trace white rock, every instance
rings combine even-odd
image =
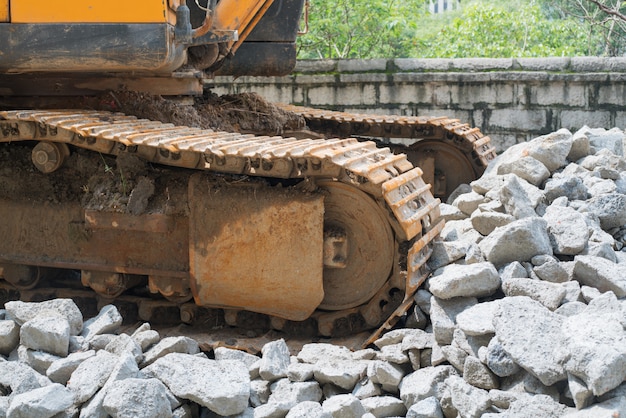
[[[403,368],[397,365],[391,364],[384,361],[376,360],[368,363],[367,368],[367,375],[372,382],[382,385],[384,389],[386,387],[397,388],[405,374]]]
[[[428,261],[428,266],[433,270],[440,268],[464,257],[469,246],[466,242],[454,241],[449,242],[443,241],[435,241],[433,244],[433,250],[431,256]]]
[[[560,315],[567,317],[578,314],[585,310],[587,306],[586,304],[578,301],[568,302],[561,305],[555,312]]]
[[[17,350],[19,360],[23,362],[28,364],[35,369],[35,370],[43,375],[46,375],[46,371],[53,362],[61,358],[61,357],[42,351],[37,351],[30,349],[23,345],[20,345]]]
[[[146,350],[153,345],[157,343],[160,339],[160,334],[155,330],[147,330],[136,333],[133,333],[132,338],[138,343],[141,348],[142,352]]]
[[[592,301],[586,310],[579,314],[564,318],[563,324],[563,349],[567,354],[565,368],[568,372],[582,379],[595,396],[599,396],[620,385],[626,378],[626,331],[623,324],[624,319],[620,304],[612,293],[606,293]]]
[[[440,205],[440,215],[446,222],[454,220],[458,220],[467,218],[467,215],[463,213],[460,209],[450,203],[446,203],[442,202]]]
[[[262,355],[259,373],[264,380],[273,381],[287,376],[288,368],[290,361],[290,356],[289,349],[283,338],[265,344],[262,348]]]
[[[616,155],[624,156],[623,146],[624,138],[624,132],[618,128],[613,128],[608,131],[602,128],[590,129],[587,126],[580,129],[583,130],[588,138],[591,146],[597,149],[603,148],[607,149]]]
[[[246,366],[251,367],[255,363],[259,361],[259,357],[241,350],[238,350],[225,347],[216,347],[214,350],[214,354],[215,360],[219,361],[226,360],[237,360],[243,362]]]
[[[381,396],[383,393],[381,385],[373,383],[369,378],[364,378],[356,384],[352,392],[353,395],[362,400],[370,397]]]
[[[402,343],[398,343],[396,344],[388,345],[381,348],[380,352],[377,352],[376,359],[381,360],[399,365],[409,363],[408,354],[402,349]]]
[[[15,395],[10,401],[10,405],[6,413],[7,418],[22,418],[45,417],[51,417],[69,408],[73,403],[73,397],[71,391],[61,384],[53,383],[53,384],[38,388],[31,391]]]
[[[477,209],[480,204],[485,202],[485,197],[482,195],[473,191],[458,196],[452,204],[460,210],[465,214],[469,216]]]
[[[13,361],[0,361],[0,386],[7,388],[10,388],[10,394],[15,395],[27,392],[53,383],[51,381],[37,372],[31,367],[24,363]]]
[[[322,416],[322,407],[320,403],[311,401],[306,401],[300,403],[294,407],[287,413],[286,418],[317,418]]]
[[[526,156],[514,161],[502,163],[498,168],[497,174],[501,175],[508,174],[514,174],[522,178],[535,186],[540,186],[543,181],[550,177],[550,172],[543,163],[530,156]]]
[[[39,302],[33,302],[11,301],[5,303],[5,307],[7,314],[21,326],[27,321],[33,318],[43,311],[54,311],[63,317],[70,323],[70,335],[79,335],[83,326],[83,319],[82,314],[72,299],[54,299],[49,301]]]
[[[568,281],[571,277],[564,265],[552,256],[540,255],[532,258],[531,262],[534,264],[533,271],[540,279],[548,282],[561,283]],[[539,264],[534,261],[539,258],[546,258],[546,261]]]
[[[439,402],[435,396],[431,396],[416,403],[409,408],[407,413],[406,418],[443,418],[444,416],[442,411]]]
[[[490,234],[495,228],[507,225],[516,220],[516,218],[510,214],[495,212],[485,212],[475,211],[471,217],[472,227],[481,234],[486,236]]]
[[[406,334],[402,340],[402,350],[407,351],[415,349],[420,350],[427,348],[432,348],[434,341],[434,336],[431,332],[427,332],[423,330],[419,329],[414,329],[413,332]]]
[[[216,361],[181,353],[170,353],[156,361],[142,370],[146,376],[159,378],[177,397],[191,400],[221,415],[234,415],[242,412],[247,408],[250,391],[250,382],[248,368],[242,363],[238,361]]]
[[[501,301],[499,310],[494,319],[496,335],[503,348],[515,362],[538,378],[544,384],[548,386],[567,378],[562,364],[562,354],[558,352],[558,342],[561,337],[561,328],[564,318],[552,312],[538,302],[524,296],[506,297]]]
[[[526,147],[520,147],[521,155],[526,154],[542,162],[551,173],[567,164],[567,156],[571,149],[573,142],[573,135],[566,129],[561,129],[557,131],[534,139],[529,142]]]
[[[315,379],[321,384],[331,383],[343,389],[351,391],[355,387],[356,383],[366,375],[367,365],[365,361],[343,360],[331,359],[317,363],[314,373]]]
[[[467,352],[458,347],[454,345],[448,345],[440,347],[448,362],[460,372],[464,371],[463,370],[464,364],[468,356]]]
[[[540,303],[549,309],[553,311],[559,307],[567,291],[560,284],[547,282],[538,280],[519,278],[505,280],[502,285],[502,289],[505,295],[510,297],[515,296],[527,296]]]
[[[544,192],[545,197],[548,203],[552,203],[559,198],[564,197],[571,201],[580,200],[586,200],[589,194],[587,188],[581,178],[569,175],[564,175],[562,176],[556,176],[548,180],[545,185]],[[573,164],[578,168],[584,171],[587,171],[579,167]]]
[[[546,211],[543,217],[547,223],[549,237],[555,254],[574,255],[578,254],[583,251],[589,238],[589,233],[584,216],[577,211],[570,207],[563,207],[549,206]]]
[[[200,352],[198,344],[195,340],[187,337],[165,337],[146,352],[144,355],[143,361],[140,366],[144,367],[151,364],[160,358],[171,353],[196,354]]]
[[[106,345],[105,350],[110,352],[118,356],[122,355],[124,353],[132,354],[138,364],[142,360],[143,356],[141,347],[137,341],[130,336],[124,333],[119,335],[114,338]]]
[[[335,418],[359,418],[366,414],[366,411],[361,403],[359,399],[349,394],[338,395],[325,400],[322,405],[323,416]]]
[[[269,404],[281,404],[289,410],[300,402],[309,401],[319,402],[322,398],[322,390],[319,384],[315,381],[305,382],[290,382],[286,377],[275,382],[270,386],[271,392],[268,401]]]
[[[105,305],[100,310],[97,316],[85,321],[81,335],[88,341],[96,335],[111,333],[120,327],[123,319],[115,305]]]
[[[465,361],[463,369],[463,379],[469,384],[475,387],[487,390],[499,388],[499,382],[496,376],[482,363],[476,357],[468,356]]]
[[[612,193],[608,194],[602,195],[593,198],[588,201],[584,209],[598,216],[602,228],[606,230],[617,227],[623,226],[626,222],[626,195],[618,193]]]
[[[490,370],[500,377],[505,377],[514,375],[520,370],[519,366],[515,363],[511,357],[504,349],[502,345],[497,338],[492,338],[492,339],[487,347],[486,356],[486,363]]]
[[[496,269],[492,263],[488,262],[482,262],[469,265],[464,265],[452,264],[437,270],[433,274],[428,280],[428,287],[430,292],[435,296],[441,299],[450,299],[456,297],[478,297],[491,295],[500,287],[500,278]]]
[[[471,356],[477,357],[480,348],[488,345],[490,341],[493,337],[493,334],[488,334],[475,336],[467,335],[461,330],[457,328],[454,332],[453,337],[452,345],[457,347],[461,349]]]
[[[361,401],[362,405],[368,413],[373,414],[376,418],[404,416],[407,412],[407,409],[403,402],[399,399],[391,396],[380,396],[363,399]]]
[[[250,394],[249,403],[254,407],[258,407],[262,405],[267,403],[271,394],[270,386],[270,382],[263,380],[257,379],[255,380],[251,380],[250,385]]]
[[[564,417],[569,408],[555,401],[549,395],[538,394],[540,395],[523,396],[512,403],[507,411],[507,416],[512,418],[515,417]]]
[[[449,376],[458,374],[452,366],[446,365],[447,366],[427,367],[418,370],[404,377],[399,386],[400,392],[400,397],[408,409],[416,403],[433,396],[440,399],[445,388],[444,383]]]
[[[303,382],[309,380],[313,378],[315,366],[305,363],[291,363],[288,367],[287,373],[287,377],[293,382]]]
[[[20,344],[21,344],[33,350],[41,350],[63,357],[68,356],[70,331],[70,325],[66,318],[53,311],[41,311],[38,315],[26,321],[20,328]]]
[[[544,219],[537,217],[522,218],[503,227],[497,228],[488,236],[484,240],[479,243],[479,247],[487,260],[497,266],[501,266],[514,261],[528,261],[533,257],[539,254],[552,254],[552,247],[547,232],[547,223]]]
[[[456,321],[459,328],[467,335],[482,335],[495,333],[495,329],[493,325],[493,318],[499,307],[499,300],[494,300],[494,301],[479,303],[463,311],[456,316]]]
[[[432,325],[434,337],[437,342],[442,345],[446,345],[451,344],[456,326],[456,318],[461,312],[477,303],[477,299],[473,297],[469,298],[455,298],[448,300],[439,299],[433,296],[431,299],[431,304],[430,317]]]
[[[491,400],[487,391],[472,386],[465,381],[460,377],[452,375],[447,378],[445,382],[449,388],[452,404],[458,412],[460,416],[465,417],[478,418],[484,414],[491,407]]]
[[[0,320],[0,355],[7,355],[16,348],[19,342],[19,336],[20,330],[18,325],[12,320]]]
[[[126,379],[138,377],[139,373],[138,367],[133,355],[129,353],[123,353],[117,360],[111,371],[106,381],[100,390],[85,403],[81,407],[80,418],[107,418],[109,414],[104,407],[104,400],[110,389],[117,385],[119,381]]]
[[[590,405],[593,400],[593,392],[587,388],[584,382],[580,379],[573,375],[568,373],[568,388],[572,396],[572,398],[577,409],[582,409]]]
[[[618,398],[615,398],[596,404],[590,406],[579,411],[568,413],[561,416],[564,418],[610,418],[621,417],[626,411],[626,398],[622,397]]]
[[[298,360],[304,363],[314,364],[324,360],[332,359],[345,360],[352,360],[352,353],[347,347],[324,343],[311,343],[309,344],[305,344],[297,355]]]
[[[593,287],[602,292],[612,291],[619,298],[626,296],[626,265],[614,263],[604,258],[592,256],[579,255],[575,257],[574,275],[576,280],[585,285]]]
[[[517,219],[537,216],[535,209],[537,202],[531,200],[528,189],[530,185],[523,185],[524,180],[513,174],[505,176],[507,179],[500,189],[498,198],[504,206],[506,213]]]
[[[112,416],[118,418],[167,418],[171,417],[172,413],[169,401],[167,397],[167,389],[163,383],[157,379],[144,379],[131,378],[119,381],[116,385],[109,389],[107,394],[104,399],[103,406],[107,413]]]
[[[72,390],[77,403],[83,403],[93,396],[105,383],[109,377],[118,359],[118,357],[106,351],[97,351],[95,356],[89,358],[82,362],[74,371],[71,375],[67,385],[68,389]]]

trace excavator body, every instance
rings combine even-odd
[[[191,0],[186,4],[178,0],[141,0],[130,3],[119,0],[104,0],[49,2],[38,0],[0,0],[0,72],[3,76],[0,85],[0,93],[11,96],[54,95],[60,96],[86,94],[109,89],[127,88],[131,90],[170,95],[201,94],[204,73],[230,75],[286,75],[295,67],[296,51],[295,43],[304,0],[224,0],[203,5]]]

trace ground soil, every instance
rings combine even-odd
[[[60,169],[51,174],[42,174],[32,164],[30,154],[34,143],[0,143],[0,198],[56,203],[80,202],[84,208],[136,214],[153,213],[183,214],[187,212],[187,184],[190,170],[159,166],[144,161],[132,154],[124,153],[116,157],[79,149],[72,149],[69,157]],[[137,92],[117,91],[90,97],[77,97],[66,100],[63,107],[114,111],[162,122],[223,131],[253,133],[261,135],[279,135],[285,132],[300,129],[306,124],[300,116],[283,111],[254,93],[245,93],[236,95],[218,96],[210,92],[193,99],[193,104],[181,104],[180,100],[170,99]]]

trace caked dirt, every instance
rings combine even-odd
[[[305,125],[305,120],[300,116],[280,109],[265,100],[256,93],[245,93],[219,96],[206,90],[202,97],[194,97],[192,105],[181,104],[181,102],[147,94],[127,91],[116,91],[93,97],[76,98],[69,102],[67,106],[76,108],[115,111],[143,118],[181,125],[232,132],[251,133],[259,135],[281,135],[285,132],[301,130]]]
[[[40,173],[31,162],[31,151],[34,143],[0,143],[0,198],[55,203],[80,201],[84,208],[135,214],[150,213],[184,214],[188,211],[186,198],[188,178],[193,170],[166,167],[149,163],[130,153],[123,153],[116,157],[74,148],[62,167],[53,173],[47,174]],[[252,133],[260,135],[279,135],[285,132],[301,129],[305,124],[302,117],[281,110],[254,93],[220,96],[208,92],[202,97],[195,98],[192,105],[182,104],[178,101],[136,92],[118,91],[91,97],[79,97],[68,99],[63,108],[74,108],[112,111],[167,123],[232,132]]]

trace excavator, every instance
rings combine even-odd
[[[265,324],[276,330],[308,330],[325,337],[391,327],[412,305],[412,297],[429,272],[426,264],[442,225],[439,200],[457,184],[478,177],[493,154],[487,137],[454,119],[356,115],[302,108],[290,108],[305,118],[312,134],[309,138],[220,131],[196,126],[185,126],[77,104],[82,98],[120,90],[180,99],[203,95],[205,81],[216,75],[280,76],[292,72],[296,62],[296,40],[302,15],[306,13],[305,0],[0,0],[0,265],[3,299],[71,296],[88,287],[106,302],[138,301],[136,309],[144,320],[164,311],[185,323],[208,321],[205,314],[218,310],[226,325]]]

